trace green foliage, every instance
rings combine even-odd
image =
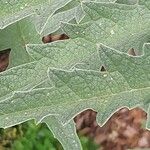
[[[29,121],[20,125],[13,127],[8,130],[9,129],[4,130],[0,129],[1,135],[1,143],[7,143],[8,146],[9,144],[9,148],[7,145],[7,149],[16,150],[27,150],[25,149],[32,150],[63,150],[63,149],[60,143],[55,139],[53,135],[45,124],[41,124],[37,125],[33,122],[35,121]],[[81,141],[82,147],[83,145],[83,150],[97,150],[99,147],[91,140],[86,137],[80,136],[79,136]],[[7,142],[6,141],[7,138]],[[10,140],[12,141],[9,141]]]
[[[22,129],[23,135],[16,140],[14,142],[12,146],[12,150],[27,150],[25,149],[32,150],[62,150],[62,147],[59,142],[55,139],[54,139],[53,135],[48,129],[45,124],[35,125],[35,123],[30,121],[30,122],[25,123],[21,125],[22,127]]]
[[[4,10],[0,18],[1,24],[0,38],[2,42],[0,44],[0,50],[8,48],[12,48],[10,68],[4,72],[0,74],[0,127],[5,128],[24,122],[31,119],[35,119],[37,123],[42,122],[46,123],[54,135],[60,142],[65,150],[73,149],[78,150],[82,149],[78,138],[75,131],[73,117],[82,111],[88,108],[95,109],[98,113],[98,123],[104,124],[111,114],[121,107],[126,106],[130,108],[137,106],[141,107],[147,111],[149,106],[150,88],[150,20],[150,4],[148,0],[139,0],[138,2],[134,0],[117,1],[101,0],[92,1],[88,0],[84,1],[73,1],[69,0],[53,1],[43,3],[34,1],[30,3],[32,7],[26,9],[22,8],[26,12],[23,17],[21,9],[22,4],[10,6],[7,12],[5,6],[8,2],[1,2]],[[69,40],[56,42],[49,44],[40,44],[40,36],[60,31],[60,33],[65,32],[70,38]],[[135,57],[131,56],[127,53],[130,48],[138,50],[141,55]],[[8,34],[16,37],[10,43]],[[105,66],[106,72],[99,71],[102,66]],[[24,20],[21,20],[25,17],[28,17]]]
[[[26,44],[33,43],[42,43],[41,40],[42,37],[37,33],[35,27],[32,23],[30,18],[28,18],[21,20],[21,21],[11,25],[6,28],[2,30],[0,30],[0,38],[1,42],[0,45],[0,51],[6,49],[11,48],[12,52],[11,51],[10,62],[10,67],[16,66],[20,64],[26,63],[31,61],[32,59],[27,53],[26,48]]]
[[[83,149],[84,150],[100,150],[100,146],[96,145],[92,140],[87,138],[83,136],[84,137],[81,136],[80,138]]]

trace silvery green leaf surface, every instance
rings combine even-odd
[[[75,15],[77,8],[78,7],[74,8],[73,8],[69,10],[58,13],[50,17],[45,25],[43,30],[41,34],[44,36],[45,35],[47,35],[56,31],[60,29],[61,28],[61,24],[62,20],[64,22],[68,22],[74,19],[75,19]]]
[[[150,104],[148,109],[147,116],[147,121],[148,119],[147,124],[147,128],[150,129]]]
[[[102,43],[108,46],[113,48],[118,49],[121,51],[126,52],[131,48],[137,49],[138,51],[142,50],[143,44],[149,42],[150,34],[149,28],[150,24],[150,21],[148,21],[150,17],[150,12],[145,6],[135,5],[123,5],[119,4],[91,3],[83,3],[83,8],[86,13],[86,23],[85,23],[78,25],[64,24],[63,30],[69,37],[74,38],[79,38],[79,37],[87,40],[96,44]]]
[[[36,26],[37,31],[40,33],[48,18],[51,17],[54,12],[64,6],[72,0],[53,0],[49,1],[49,0],[44,1],[40,0],[25,0],[21,1],[11,0],[1,0],[0,5],[0,29],[2,29],[10,25],[27,17],[32,17],[32,21],[33,19]]]
[[[138,4],[139,0],[117,0],[116,3],[126,4],[131,5]]]
[[[144,5],[149,9],[150,9],[150,1],[148,0],[139,0],[139,4]]]
[[[23,0],[19,1],[13,0],[1,0],[0,3],[0,29],[2,29],[9,25],[26,17],[30,16],[35,13],[36,10],[38,10],[38,7],[42,4],[44,3],[42,2],[44,1],[38,0]],[[44,2],[47,3],[48,3],[48,0],[47,0],[45,1]]]
[[[54,134],[57,139],[58,137],[65,150],[72,149],[72,142],[77,146],[77,150],[81,149],[79,142],[74,130],[74,126],[72,120],[76,115],[86,109],[90,108],[98,112],[97,120],[100,125],[103,125],[112,114],[118,109],[125,106],[131,108],[139,106],[145,109],[146,111],[149,104],[150,88],[150,43],[148,45],[150,32],[149,25],[150,12],[147,6],[140,4],[132,5],[109,3],[86,2],[81,5],[85,13],[85,17],[80,23],[76,25],[65,23],[61,24],[63,30],[69,35],[70,39],[62,41],[59,41],[48,44],[36,44],[26,43],[26,49],[23,50],[28,54],[32,61],[12,68],[0,73],[0,121],[0,127],[6,128],[34,118],[38,123],[42,121],[46,122]],[[132,56],[126,53],[132,48],[139,51],[140,56]],[[64,140],[61,138],[65,135],[61,133],[72,133]],[[62,15],[62,12],[71,11],[69,10],[59,11],[53,15]],[[1,45],[2,49],[8,49],[5,39],[5,45]],[[106,71],[100,71],[101,66],[105,66]],[[20,53],[16,59],[22,59]],[[60,128],[61,131],[54,129],[55,126]],[[15,45],[16,39],[12,43]],[[23,34],[26,33],[23,29]],[[69,131],[66,129],[70,127]]]
[[[59,29],[62,20],[66,22],[70,21],[75,17],[77,21],[77,16],[82,18],[82,16],[80,13],[80,9],[81,7],[79,2],[78,2],[76,7],[63,12],[52,15],[56,10],[66,5],[70,2],[69,0],[65,0],[61,1],[61,3],[57,1],[52,1],[49,3],[45,2],[45,6],[42,2],[36,1],[32,1],[30,2],[25,0],[21,2],[11,1],[2,1],[2,9],[4,14],[0,14],[4,17],[9,20],[10,15],[12,15],[14,20],[10,21],[10,23],[2,24],[5,26],[1,27],[6,29],[0,29],[0,40],[2,41],[0,45],[0,51],[4,50],[8,48],[12,50],[11,52],[10,59],[10,67],[16,66],[30,61],[32,60],[26,51],[26,44],[33,43],[41,43],[41,35],[39,35],[36,31],[36,29],[40,32],[37,28],[41,29],[44,28],[43,35],[53,32]],[[29,17],[25,19],[22,19],[26,17],[26,11],[29,16],[30,12],[29,9],[35,12],[35,14],[31,18]],[[2,18],[2,21],[5,22],[5,18]],[[14,16],[20,17],[19,19],[15,18]],[[23,18],[21,18],[20,15],[23,15]],[[20,8],[23,12],[21,14]],[[50,25],[48,20],[48,19],[50,19]],[[33,20],[34,24],[30,21]],[[16,13],[20,13],[17,16]],[[21,19],[23,20],[19,21],[17,21]],[[5,7],[7,7],[7,11]],[[45,12],[47,9],[47,13]],[[38,5],[38,8],[34,8],[37,7]],[[5,11],[3,11],[4,8]]]
[[[11,49],[10,58],[10,67],[17,66],[17,65],[30,62],[32,60],[30,56],[28,54],[26,50],[26,44],[33,43],[42,43],[41,39],[43,38],[36,32],[36,31],[35,27],[29,18],[26,18],[22,20],[21,21],[16,23],[9,26],[4,29],[0,30],[0,51],[7,49]]]
[[[94,64],[96,69],[100,69],[99,64],[97,66],[97,61],[99,58],[95,53],[97,45],[102,43],[108,46],[119,50],[127,53],[129,49],[133,48],[137,50],[142,54],[142,48],[144,43],[149,42],[150,33],[149,32],[149,27],[150,23],[147,18],[150,18],[150,13],[148,9],[144,6],[137,5],[131,6],[123,5],[119,4],[89,3],[85,3],[85,10],[90,17],[88,23],[81,24],[79,25],[75,25],[63,23],[62,26],[63,31],[71,38],[71,40],[56,43],[54,47],[56,47],[55,50],[58,49],[56,53],[62,57],[67,61],[67,57],[71,55],[69,53],[75,51],[72,49],[76,46],[78,50],[81,49],[92,53],[92,55],[87,55],[85,61],[81,61],[75,66],[81,68],[81,66],[84,66],[83,63],[86,62],[85,64]],[[45,55],[44,51],[50,50],[54,51],[53,44],[52,44],[46,46],[42,45],[29,45],[29,54],[36,60],[43,59],[42,56]],[[57,48],[58,43],[63,43],[67,45],[63,47],[60,44],[60,48]],[[68,55],[62,56],[63,52]],[[96,9],[98,13],[94,13]],[[115,14],[113,10],[113,9],[115,9]],[[46,49],[48,50],[41,50]]]
[[[60,124],[62,123],[58,120],[57,120],[55,116],[49,116],[45,118],[41,121],[43,122],[47,122],[46,123],[52,132],[55,138],[57,138],[61,144],[62,144],[64,149],[67,150],[71,149],[74,150],[79,150],[81,149],[81,145],[79,141],[79,139],[76,132],[75,124],[72,119],[69,123],[65,124],[67,125]]]
[[[62,124],[66,124],[78,113],[88,108],[95,109],[98,113],[99,111],[98,118],[99,123],[103,124],[109,117],[112,113],[121,107],[126,106],[130,108],[137,106],[141,104],[149,104],[149,99],[147,99],[150,92],[150,83],[149,77],[150,71],[148,68],[150,62],[149,58],[150,54],[146,52],[149,50],[150,46],[148,43],[146,46],[145,55],[138,57],[134,58],[118,51],[109,48],[104,46],[98,47],[107,57],[102,58],[106,66],[107,64],[107,59],[111,68],[117,67],[116,71],[112,72],[108,70],[107,72],[103,72],[88,70],[63,70],[52,68],[48,70],[49,77],[54,87],[48,88],[38,89],[26,91],[14,91],[12,96],[5,99],[1,100],[0,105],[1,108],[0,113],[0,118],[1,120],[0,127],[4,127],[11,126],[15,124],[23,122],[30,119],[35,118],[39,122],[44,116],[48,115],[52,115],[56,117]],[[120,61],[121,57],[125,59],[120,65],[116,65],[115,61],[116,62]],[[142,68],[141,63],[145,61],[145,66],[144,70]],[[126,65],[131,65],[131,68],[125,70]],[[133,78],[140,73],[141,72],[141,75],[139,78]],[[119,68],[121,68],[127,72],[122,73]],[[143,74],[142,71],[146,71]],[[136,69],[136,71],[132,72]],[[133,79],[133,83],[131,79]]]
[[[38,33],[42,33],[45,27],[45,26],[51,17],[55,12],[56,11],[62,7],[68,4],[71,0],[51,0],[49,4],[48,5],[46,4],[41,5],[41,6],[38,10],[37,14],[32,17],[34,23],[38,32]]]
[[[41,34],[45,35],[48,34],[52,33],[56,31],[60,28],[61,24],[61,22],[68,22],[72,20],[73,19],[75,19],[77,23],[81,23],[80,22],[84,17],[85,14],[82,6],[82,2],[99,2],[101,3],[108,2],[106,3],[111,2],[115,2],[115,0],[84,0],[80,1],[76,0],[72,0],[71,2],[67,4],[59,10],[53,15],[48,18],[47,21],[44,26],[41,32]]]
[[[22,19],[30,16],[34,16],[33,19],[35,23],[37,31],[40,33],[42,33],[44,26],[49,22],[49,18],[53,15],[53,13],[62,7],[63,7],[73,0],[53,0],[49,1],[49,0],[44,1],[40,0],[25,0],[21,1],[11,0],[1,0],[0,3],[0,29],[2,29]],[[83,12],[81,8],[79,9],[78,5],[81,3],[77,2],[78,3],[75,15],[76,19],[79,20],[83,17]],[[96,0],[94,1],[103,2],[112,2],[115,0]],[[90,0],[85,0],[88,1],[92,1]],[[68,9],[70,9],[69,7]]]

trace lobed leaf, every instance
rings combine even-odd
[[[122,74],[118,68],[118,71],[112,72],[108,70],[107,72],[103,72],[88,70],[80,70],[80,69],[68,71],[52,68],[49,71],[49,77],[52,83],[53,83],[53,87],[51,88],[36,89],[28,91],[23,91],[21,92],[17,91],[10,97],[0,102],[0,118],[1,120],[0,127],[7,127],[34,118],[39,122],[43,118],[48,115],[52,115],[56,117],[60,122],[67,125],[70,120],[78,113],[88,108],[93,109],[100,113],[98,114],[98,118],[101,122],[103,124],[110,115],[118,108],[126,106],[130,108],[139,105],[145,104],[145,105],[149,104],[149,99],[147,99],[150,93],[150,85],[149,78],[150,70],[146,69],[145,74],[141,75],[140,79],[134,77],[135,71],[131,73],[130,68],[124,71],[128,72],[123,74]],[[149,59],[149,53],[145,53],[145,55],[133,59],[131,56],[124,57],[124,63],[120,63],[121,68],[126,68],[126,65],[130,63],[132,65],[132,69],[136,69],[136,73],[141,71],[140,63],[145,60],[145,65],[148,66],[150,62]],[[107,53],[107,58],[103,57],[103,61],[107,64],[104,60],[108,60],[113,68],[117,64],[113,62],[118,60],[118,58],[122,58],[121,55],[127,55],[114,50],[107,47],[102,46],[101,48],[106,56]],[[148,43],[146,47],[149,51],[150,47]],[[131,81],[131,75],[134,81],[134,85]]]
[[[108,46],[113,48],[118,49],[121,51],[126,52],[131,48],[138,49],[136,50],[141,50],[143,46],[143,44],[149,42],[150,33],[149,29],[150,23],[146,18],[150,18],[150,12],[145,6],[135,5],[125,5],[112,3],[108,4],[103,3],[84,3],[83,8],[86,13],[86,20],[83,20],[83,22],[87,22],[79,25],[64,24],[63,29],[66,34],[73,39],[75,38],[79,38],[79,37],[87,40],[96,44],[102,43]]]
[[[149,4],[147,0],[141,0],[138,4],[126,5],[132,3],[117,4],[112,1],[108,3],[110,1],[83,2],[82,3],[77,2],[72,8],[68,5],[73,2],[68,0],[63,0],[60,4],[56,1],[52,1],[51,6],[41,5],[38,9],[37,17],[27,18],[11,25],[0,32],[0,38],[2,39],[1,50],[9,48],[13,49],[11,57],[14,56],[14,63],[11,63],[12,66],[16,66],[0,74],[0,127],[6,128],[31,119],[35,119],[37,123],[42,121],[47,123],[50,129],[63,145],[64,149],[82,149],[74,130],[73,117],[82,111],[89,108],[96,110],[98,112],[97,121],[103,125],[113,112],[124,106],[131,108],[139,105],[146,111],[149,105],[150,85],[150,44],[148,44],[150,35],[149,24],[150,12],[148,8]],[[37,25],[38,32],[44,34],[53,32],[59,29],[61,16],[67,23],[73,19],[80,21],[80,24],[75,25],[66,23],[61,24],[63,30],[69,35],[70,39],[63,41],[55,42],[48,44],[30,44],[38,42],[40,35],[36,32],[35,27],[30,20],[35,21]],[[140,51],[141,56],[132,56],[126,53],[131,47]],[[52,25],[59,23],[59,25],[51,29],[46,24],[49,18],[52,19]],[[17,38],[8,43],[7,42],[10,37],[6,38],[6,33]],[[84,15],[79,10],[79,16],[76,17],[76,7],[82,8]],[[102,66],[107,70],[105,71],[99,71]],[[72,133],[64,139],[64,135],[68,133]],[[147,126],[149,128],[149,119]],[[23,60],[20,55],[24,56]]]
[[[51,117],[53,116],[49,116],[45,118],[41,121],[46,122],[46,123],[54,135],[54,137],[58,139],[61,144],[62,144],[64,149],[67,150],[71,149],[74,150],[79,150],[81,149],[81,145],[79,141],[79,139],[76,133],[75,124],[73,121],[73,120],[66,125],[61,124],[60,121],[57,120],[55,116]]]
[[[38,0],[24,0],[20,1],[12,0],[1,0],[0,3],[0,29],[2,29],[13,23],[14,23],[35,13],[35,11],[37,11],[39,6],[44,3],[42,2],[44,1]],[[45,3],[47,3],[50,1],[46,0]]]
[[[26,18],[22,20],[21,21],[11,25],[6,28],[2,30],[0,30],[0,51],[7,49],[11,49],[10,62],[10,67],[17,66],[21,64],[23,64],[31,61],[31,60],[33,61],[29,55],[26,50],[26,44],[33,43],[41,43],[41,39],[42,37],[37,33],[35,28],[33,24],[29,18]]]
[[[69,22],[74,19],[75,19],[77,23],[80,23],[82,19],[83,19],[85,15],[82,5],[83,2],[97,2],[101,3],[108,2],[106,3],[111,2],[115,2],[115,0],[82,0],[80,1],[76,0],[72,0],[72,1],[57,11],[56,12],[53,16],[49,17],[49,18],[46,23],[41,33],[42,34],[44,35],[52,33],[58,30],[61,26],[61,22]]]

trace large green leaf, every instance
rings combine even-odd
[[[72,143],[77,144],[79,150],[80,144],[78,143],[78,139],[73,131],[72,118],[82,111],[89,108],[96,110],[98,113],[98,123],[104,124],[111,114],[121,107],[127,106],[128,108],[139,106],[146,109],[149,104],[150,86],[150,44],[145,44],[143,55],[134,57],[127,54],[128,49],[133,48],[143,52],[142,48],[144,43],[149,41],[149,23],[150,14],[149,9],[143,5],[126,5],[110,3],[84,3],[83,6],[85,13],[86,11],[85,17],[81,22],[85,24],[74,25],[63,23],[62,28],[71,38],[70,40],[56,42],[49,44],[27,44],[26,49],[22,49],[25,53],[27,49],[29,55],[35,61],[14,67],[0,74],[0,127],[6,128],[25,121],[27,120],[34,119],[38,122],[43,121],[47,123],[53,132],[56,138],[60,140],[65,149],[72,149]],[[67,128],[71,126],[69,133],[73,133],[63,141],[64,136],[61,132],[56,130],[54,126],[59,127],[62,132],[68,133]],[[107,71],[101,73],[100,69],[103,65]],[[4,45],[2,45],[2,49],[9,48]],[[19,60],[20,54],[17,59]],[[61,13],[61,11],[56,13]]]
[[[34,16],[32,17],[36,26],[37,31],[40,33],[48,18],[52,16],[55,11],[64,6],[72,0],[53,0],[49,1],[49,0],[44,1],[40,0],[25,0],[21,1],[9,0],[2,0],[0,3],[0,29],[2,29],[10,25],[11,24],[16,22],[24,18],[31,16]]]
[[[148,108],[147,115],[147,124],[146,125],[148,126],[146,126],[149,130],[150,128],[150,103]],[[149,98],[149,97],[148,96],[148,98]]]
[[[148,0],[139,0],[139,4],[144,5],[149,9],[150,9],[150,1]]]
[[[40,0],[23,0],[19,1],[13,0],[1,0],[0,3],[0,29],[4,28],[9,25],[15,22],[31,15],[35,13],[35,11],[37,11],[39,6],[44,2]],[[45,2],[43,3],[48,3],[48,0],[44,1]]]
[[[0,30],[0,38],[1,42],[0,46],[0,50],[5,50],[3,49],[11,48],[12,49],[10,59],[10,67],[15,66],[28,62],[32,60],[26,51],[26,44],[31,43],[40,43],[41,41],[40,37],[41,38],[38,34],[35,29],[34,24],[31,23],[31,18],[32,20],[33,19],[36,24],[36,28],[43,30],[44,27],[44,33],[47,34],[55,31],[60,28],[60,22],[63,18],[63,21],[67,22],[75,18],[78,20],[76,17],[82,18],[82,15],[80,15],[80,9],[82,12],[81,6],[79,2],[76,2],[76,4],[73,9],[69,9],[70,7],[67,8],[70,10],[60,12],[55,14],[54,17],[52,14],[58,9],[66,5],[70,1],[68,0],[64,0],[60,2],[56,1],[52,1],[47,6],[47,2],[44,6],[41,1],[40,3],[35,1],[33,4],[32,0],[30,3],[25,1],[26,2],[19,3],[15,6],[10,3],[14,3],[6,1],[5,3],[3,2],[2,6],[9,5],[10,8],[6,14],[1,15],[5,17],[9,20],[9,14],[13,14],[13,18],[15,19],[14,14],[18,12],[18,13],[22,15],[19,8],[23,9],[23,10],[30,14],[29,8],[32,8],[33,11],[36,11],[36,15],[33,15],[33,17],[24,19],[18,22],[17,23],[18,19],[8,23],[12,24],[10,23],[17,22],[15,23],[2,30]],[[38,9],[33,7],[33,6],[37,6],[37,2],[38,4]],[[24,12],[23,13],[23,18],[26,16]],[[3,26],[5,27],[10,24],[6,24],[6,25]],[[21,8],[24,7],[21,5],[25,5],[25,8]],[[46,19],[49,19],[51,24],[48,23],[50,22]],[[5,10],[5,7],[2,8]],[[19,17],[19,15],[16,16]],[[99,1],[102,2],[104,1]]]
[[[94,64],[96,69],[100,68],[97,62],[100,56],[95,55],[96,47],[101,43],[119,50],[125,52],[132,48],[142,51],[143,44],[146,42],[149,42],[150,36],[150,21],[146,18],[150,18],[150,11],[144,6],[136,5],[130,6],[118,4],[108,3],[110,4],[100,3],[85,3],[83,7],[86,11],[87,17],[89,22],[84,24],[76,25],[68,24],[64,23],[62,28],[71,39],[65,43],[61,42],[68,46],[57,48],[62,50],[56,50],[60,52],[55,51],[56,59],[57,61],[59,57],[64,57],[67,62],[67,57],[71,55],[70,52],[75,51],[72,49],[76,48],[83,51],[87,51],[93,53],[92,55],[87,55],[86,62]],[[30,47],[28,51],[33,58],[37,60],[42,59],[43,55],[48,54],[41,50],[44,49],[48,49],[46,50],[53,49],[54,52],[53,43],[52,45],[42,46],[44,45],[31,45],[27,46]],[[67,51],[68,55],[62,56],[64,53],[65,55]],[[77,66],[81,68],[81,64]],[[57,46],[54,47],[59,47],[59,42]],[[96,9],[97,13],[94,13]],[[53,55],[52,53],[49,55]],[[55,60],[54,56],[53,57]],[[77,62],[80,63],[82,62]]]
[[[62,7],[68,4],[71,0],[51,0],[49,4],[43,4],[38,10],[37,15],[34,15],[32,18],[38,32],[41,33],[42,33],[49,19],[55,12],[56,11]]]
[[[131,5],[138,4],[139,0],[117,0],[116,3],[126,4]]]
[[[145,55],[138,57],[132,57],[125,54],[109,48],[104,46],[98,47],[98,49],[104,53],[108,57],[103,57],[103,60],[106,66],[107,59],[109,63],[109,66],[113,68],[116,66],[118,71],[112,72],[111,71],[103,72],[88,70],[75,70],[69,71],[61,70],[53,68],[49,69],[49,77],[54,87],[50,88],[45,88],[26,91],[14,91],[14,93],[11,97],[4,99],[0,102],[0,118],[1,120],[0,127],[6,127],[34,118],[39,121],[47,115],[53,115],[61,122],[65,124],[77,114],[85,109],[90,108],[95,110],[100,113],[98,115],[98,120],[103,124],[114,111],[119,108],[125,106],[132,107],[149,103],[148,95],[150,94],[150,70],[148,68],[150,61],[150,54],[149,52],[150,48],[150,44],[146,44]],[[142,70],[141,62],[145,62],[144,74],[140,71]],[[124,58],[124,63],[117,66],[115,62],[120,63],[121,58]],[[120,68],[125,69],[125,70],[123,75],[121,71],[120,73]],[[133,77],[141,73],[141,77],[139,78]],[[126,69],[126,65],[129,65],[129,69]],[[133,84],[131,79],[135,82]]]
[[[83,9],[82,11],[81,2],[83,1],[75,0],[53,0],[49,1],[49,0],[44,1],[40,0],[34,0],[28,1],[30,0],[16,1],[2,0],[0,3],[0,29],[2,29],[10,25],[11,24],[16,22],[24,18],[31,16],[34,16],[31,18],[33,18],[37,31],[40,33],[44,32],[45,30],[51,22],[50,23],[51,18],[56,11],[60,9],[60,11],[57,12],[62,12],[63,14],[60,13],[60,16],[59,15],[59,13],[55,18],[57,22],[59,20],[62,15],[64,16],[64,13],[68,16],[68,13],[69,12],[63,12],[64,8],[61,9],[59,8],[64,7],[68,9],[68,10],[74,8],[71,13],[75,12],[74,13],[74,16],[78,22],[83,18],[84,14]],[[83,0],[87,2],[93,1],[96,2],[113,2],[116,0]],[[67,3],[71,2],[70,3],[70,4]],[[59,17],[57,18],[58,15]]]
[[[14,68],[8,70],[0,74],[0,86],[1,96],[0,101],[3,96],[9,97],[8,96],[12,95],[12,92],[17,91],[23,91],[31,89],[36,87],[43,83],[47,78],[47,71],[48,67],[52,67],[68,69],[72,68],[75,64],[83,62],[95,52],[95,49],[87,51],[87,50],[84,46],[80,47],[77,47],[76,43],[80,41],[75,39],[76,40],[68,40],[61,42],[55,42],[50,44],[28,45],[27,47],[27,51],[30,52],[30,55],[38,60],[34,62],[18,66]],[[84,48],[81,53],[81,47],[83,47]]]
[[[33,24],[30,19],[27,18],[22,20],[21,21],[11,25],[6,28],[2,30],[0,30],[0,51],[7,49],[11,49],[10,62],[10,66],[16,66],[20,64],[26,63],[31,61],[31,57],[29,55],[26,50],[26,44],[33,43],[41,43],[41,41],[42,37],[38,34],[37,33]]]
[[[64,30],[69,37],[74,38],[79,38],[79,37],[87,40],[96,44],[102,43],[110,47],[126,52],[131,48],[138,49],[136,50],[141,50],[143,45],[145,42],[149,42],[150,36],[150,32],[149,28],[150,24],[149,17],[150,19],[150,12],[145,6],[135,5],[124,5],[118,4],[92,3],[84,3],[83,7],[86,13],[86,19],[82,22],[88,22],[83,24],[79,25],[64,24],[63,30]]]
[[[68,22],[74,19],[75,19],[77,23],[81,23],[80,22],[84,17],[85,14],[82,6],[82,1],[85,2],[92,2],[90,1],[103,3],[106,2],[115,2],[115,0],[81,0],[83,1],[76,0],[72,0],[72,1],[57,11],[53,16],[49,17],[44,27],[43,28],[42,34],[44,35],[52,33],[56,31],[60,28],[61,24],[61,22]]]
[[[64,149],[67,150],[71,150],[69,149],[75,150],[79,150],[81,149],[81,145],[79,141],[78,137],[76,133],[75,124],[72,119],[68,124],[64,125],[58,120],[57,120],[55,116],[49,116],[45,118],[41,121],[46,122],[46,123],[54,135],[54,137],[58,139],[61,144],[62,144]]]

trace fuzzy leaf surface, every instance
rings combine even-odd
[[[0,3],[0,29],[2,29],[13,23],[31,15],[35,13],[35,11],[37,11],[39,6],[44,3],[42,2],[44,1],[38,0],[24,0],[20,1],[10,0],[1,0]],[[48,3],[48,0],[46,0],[45,3]]]
[[[52,33],[58,30],[59,28],[60,30],[61,22],[69,22],[74,19],[75,19],[77,23],[81,23],[80,22],[84,17],[85,14],[83,9],[82,6],[82,2],[97,2],[101,3],[108,2],[106,3],[111,2],[115,2],[115,0],[80,0],[82,1],[76,0],[72,0],[63,7],[58,10],[54,13],[54,15],[48,17],[47,21],[46,22],[41,31],[41,34],[44,35]],[[61,6],[63,6],[62,4]],[[38,19],[39,21],[39,18]]]
[[[27,54],[26,48],[26,44],[33,43],[41,43],[41,37],[36,31],[35,27],[31,21],[30,19],[26,18],[18,22],[13,24],[9,26],[4,29],[0,30],[0,51],[7,49],[11,49],[10,62],[10,67],[17,66],[21,64],[27,63],[31,61],[32,60],[28,53]]]
[[[0,102],[0,118],[1,120],[0,127],[5,127],[20,123],[30,119],[35,118],[38,122],[47,115],[52,115],[56,117],[62,124],[66,124],[78,113],[88,108],[93,109],[100,113],[98,115],[98,120],[103,124],[114,111],[119,108],[125,106],[129,107],[129,108],[143,104],[149,104],[149,99],[147,99],[150,93],[150,79],[149,81],[150,73],[149,65],[150,63],[150,55],[149,51],[150,49],[150,45],[147,43],[145,50],[145,55],[135,58],[131,57],[126,54],[120,52],[109,48],[104,46],[98,47],[99,51],[102,51],[107,57],[103,57],[103,60],[106,66],[108,64],[106,60],[108,60],[110,68],[115,68],[116,72],[103,72],[88,70],[72,70],[68,71],[52,68],[50,68],[48,73],[50,79],[53,84],[53,87],[45,89],[37,89],[24,92],[18,91],[14,92],[12,96]],[[118,64],[122,58],[122,54],[124,59],[123,63]],[[133,78],[139,73],[141,75],[140,78]],[[140,64],[145,62],[144,69]],[[128,69],[126,69],[126,65],[132,66]],[[114,62],[118,62],[117,64]],[[143,73],[140,71],[144,71]],[[133,79],[133,83],[131,79]]]
[[[86,17],[82,20],[83,24],[78,25],[64,24],[63,29],[64,31],[69,37],[74,38],[79,38],[79,37],[87,40],[96,44],[101,43],[113,48],[118,49],[121,51],[126,52],[131,48],[137,49],[138,51],[142,50],[143,44],[149,42],[150,34],[150,29],[149,31],[150,22],[149,20],[150,16],[150,12],[148,8],[147,10],[147,7],[139,5],[125,5],[113,3],[109,4],[110,3],[104,4],[106,3],[83,3],[83,8],[86,13]]]
[[[67,150],[71,149],[74,150],[79,150],[81,149],[81,145],[79,141],[79,139],[76,132],[75,124],[72,119],[68,124],[64,125],[58,120],[57,120],[55,116],[49,116],[45,118],[41,121],[43,122],[47,122],[46,123],[54,135],[54,137],[58,139],[61,144],[62,144],[64,149]]]
[[[6,128],[34,118],[38,123],[42,121],[47,123],[55,135],[61,142],[65,149],[72,149],[72,143],[76,144],[79,147],[76,149],[81,149],[74,131],[73,125],[69,132],[74,133],[63,141],[63,134],[59,131],[55,130],[54,126],[59,126],[62,132],[67,133],[66,129],[72,122],[73,117],[82,111],[89,108],[96,110],[98,114],[97,118],[99,123],[104,124],[111,114],[120,108],[126,106],[130,108],[137,106],[149,106],[150,86],[150,44],[145,44],[143,50],[143,44],[149,41],[149,23],[150,13],[148,8],[143,5],[126,5],[110,3],[83,3],[83,10],[86,12],[84,20],[82,20],[84,24],[76,25],[68,24],[64,23],[62,29],[70,36],[70,40],[61,41],[48,44],[28,44],[26,49],[28,53],[34,60],[34,62],[24,64],[10,69],[0,74],[0,121],[0,127]],[[128,49],[132,48],[131,46],[141,52],[142,55],[134,57],[127,54]],[[106,70],[105,72],[100,71],[101,66],[104,66]],[[66,144],[68,138],[70,139],[69,144]],[[45,87],[45,82],[47,83]]]

